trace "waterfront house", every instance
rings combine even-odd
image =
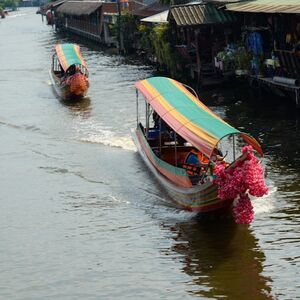
[[[251,85],[266,89],[278,95],[287,95],[295,99],[297,107],[300,107],[300,9],[300,0],[256,0],[254,1],[247,1],[235,4],[227,4],[227,10],[237,14],[243,23],[242,31],[244,35],[244,41],[248,50],[253,56],[251,67],[250,81]],[[250,37],[254,37],[253,41]]]
[[[112,33],[112,26],[117,22],[117,18],[119,14],[124,11],[131,11],[140,6],[136,1],[129,1],[125,3],[92,1],[67,1],[54,9],[55,23],[56,29],[73,33],[102,44],[110,46],[116,46],[117,42],[115,37]]]
[[[76,34],[98,42],[102,41],[104,39],[103,32],[103,25],[102,2],[90,1],[67,1],[58,7],[55,11],[55,24],[57,29],[65,31],[74,33]]]
[[[176,33],[177,44],[175,47],[185,61],[191,75],[197,80],[197,84],[200,85],[207,83],[217,83],[213,78],[216,73],[214,65],[214,58],[217,53],[230,42],[233,37],[238,34],[239,30],[236,25],[237,18],[230,12],[224,11],[224,5],[219,8],[218,5],[211,3],[190,3],[192,4],[175,5],[170,8],[168,16],[168,21]]]

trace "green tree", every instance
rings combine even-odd
[[[175,45],[174,36],[172,32],[171,28],[169,24],[163,24],[161,25],[155,26],[150,34],[150,39],[153,46],[154,52],[157,59],[160,65],[165,69],[174,77],[179,77],[178,71],[178,67],[181,63],[181,59],[178,54],[175,50],[173,45]]]
[[[0,0],[0,7],[4,8],[8,7],[14,9],[12,10],[16,10],[19,5],[19,0]]]

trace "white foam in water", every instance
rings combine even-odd
[[[184,210],[178,208],[166,206],[164,206],[160,205],[156,207],[152,207],[152,215],[158,215],[160,219],[167,220],[173,222],[182,222],[189,221],[195,217],[198,213]]]
[[[110,131],[106,130],[100,130],[96,133],[88,134],[88,136],[80,139],[83,141],[93,143],[99,143],[108,146],[120,148],[131,151],[136,151],[136,148],[132,140],[130,135],[128,136],[123,136],[121,137]]]
[[[136,148],[129,131],[128,129],[128,134],[121,136],[121,133],[117,133],[112,131],[109,127],[106,127],[99,123],[94,122],[90,120],[81,120],[79,123],[77,119],[75,125],[74,123],[75,128],[80,135],[80,141],[92,143],[97,143],[112,147],[120,148],[131,151],[136,151]]]
[[[260,214],[272,211],[275,207],[275,203],[276,197],[277,188],[274,184],[274,182],[267,180],[267,182],[266,183],[269,189],[269,190],[268,194],[260,198],[251,197],[252,203],[254,208],[255,214]]]
[[[11,14],[13,15],[9,14],[8,16],[5,17],[8,18],[14,18],[26,15],[25,13],[20,13],[16,14]]]
[[[129,201],[118,198],[112,195],[107,196],[110,198],[115,202],[119,203],[123,203],[130,204],[130,202]]]

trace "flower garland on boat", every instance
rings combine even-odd
[[[76,94],[74,95],[79,95],[84,93],[87,90],[88,86],[88,82],[85,76],[80,73],[75,73],[75,74],[71,76],[66,79],[66,85],[67,83],[70,87],[70,92]]]
[[[249,194],[256,197],[261,197],[269,192],[264,180],[264,173],[263,168],[259,160],[254,156],[253,149],[250,145],[242,148],[242,153],[247,155],[246,156],[245,160],[236,162],[236,167],[226,170],[226,164],[223,162],[218,163],[214,168],[214,172],[217,177],[213,182],[218,185],[218,197],[223,200],[237,199],[236,205],[234,206],[233,211],[235,222],[239,224],[249,224],[253,221],[254,215],[253,207],[249,197]]]

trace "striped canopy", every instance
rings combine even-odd
[[[226,136],[234,134],[241,135],[247,143],[253,146],[257,152],[263,155],[262,149],[257,141],[247,134],[243,133],[231,126],[214,113],[180,83],[172,79],[164,77],[154,77],[147,79],[136,82],[135,86],[144,96],[146,100],[164,121],[177,133],[198,149],[209,158],[220,140]]]
[[[59,61],[64,71],[68,71],[66,70],[72,65],[82,65],[86,67],[86,63],[83,58],[81,54],[79,45],[67,43],[65,44],[57,44],[55,48],[57,55]]]

